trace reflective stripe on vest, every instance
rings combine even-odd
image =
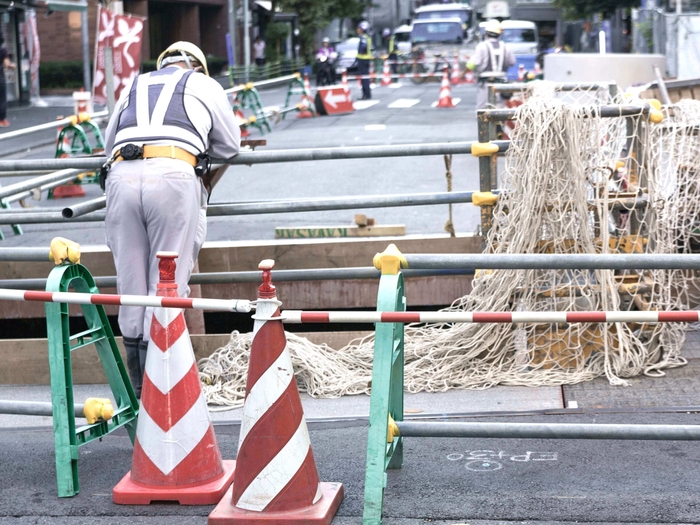
[[[189,145],[202,154],[206,149],[206,143],[188,117],[184,105],[184,93],[187,80],[194,71],[172,67],[168,67],[157,71],[141,75],[135,79],[129,94],[128,103],[120,114],[115,139],[115,148],[126,143],[145,144],[155,142],[170,141],[175,145]]]
[[[364,60],[370,60],[373,58],[371,48],[371,39],[363,35],[363,37],[360,37],[360,42],[358,48],[357,59]],[[363,52],[358,51],[363,48],[363,42],[365,48]]]
[[[480,73],[480,78],[492,78],[505,77],[505,72],[503,71],[503,67],[505,60],[505,45],[498,42],[495,43],[500,45],[496,48],[493,42],[486,40],[485,42],[489,55],[489,61],[486,70]]]

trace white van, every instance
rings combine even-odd
[[[507,43],[509,49],[516,55],[529,55],[538,53],[538,33],[536,24],[530,21],[514,20],[505,20],[500,23],[503,30],[501,38],[503,42]],[[484,28],[487,22],[481,22],[479,25],[482,41],[485,34]]]
[[[473,10],[471,6],[466,4],[451,3],[445,4],[432,4],[423,6],[416,9],[414,15],[414,20],[422,20],[459,18],[462,24],[463,38],[468,37],[468,32],[473,23]]]

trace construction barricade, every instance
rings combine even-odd
[[[316,110],[319,115],[328,115],[352,113],[354,109],[352,98],[349,92],[342,85],[338,86],[318,87],[314,101]]]

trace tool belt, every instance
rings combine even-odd
[[[167,158],[181,160],[188,163],[194,168],[195,174],[203,180],[206,188],[211,194],[211,186],[209,180],[211,165],[210,157],[205,153],[196,156],[185,150],[175,146],[164,146],[148,145],[140,146],[133,144],[126,144],[121,148],[100,168],[99,177],[100,186],[104,191],[108,173],[113,163],[125,160],[132,160],[156,158]]]
[[[165,146],[145,145],[142,147],[131,144],[126,144],[117,153],[114,162],[122,160],[131,160],[155,158],[167,158],[181,160],[186,162],[195,168],[198,163],[197,157],[185,150],[175,146]]]

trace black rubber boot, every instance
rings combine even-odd
[[[126,363],[133,389],[137,398],[140,398],[141,394],[143,374],[143,370],[141,366],[140,351],[140,347],[143,343],[142,338],[133,338],[123,337],[124,345],[126,352]]]
[[[139,340],[139,361],[141,378],[145,377],[145,370],[147,353],[148,345],[148,341]]]

